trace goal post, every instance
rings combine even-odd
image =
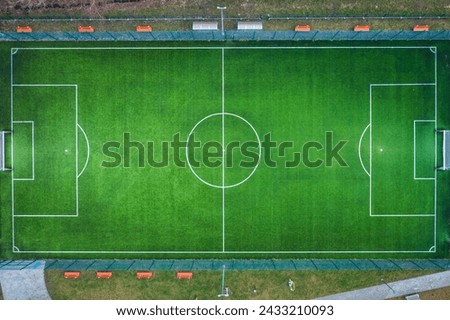
[[[437,167],[440,170],[450,170],[450,130],[438,130],[437,133],[442,133],[443,135],[443,139],[442,152],[443,156],[442,157],[443,161],[442,166]]]
[[[12,169],[7,167],[6,168],[5,159],[5,134],[11,133],[11,131],[0,131],[0,171],[8,171]]]

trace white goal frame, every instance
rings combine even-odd
[[[10,168],[5,166],[5,134],[11,134],[11,131],[0,131],[0,171],[8,171],[13,170]]]

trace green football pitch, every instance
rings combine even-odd
[[[1,173],[1,252],[4,257],[232,258],[305,257],[444,257],[448,255],[446,215],[450,208],[448,172],[436,170],[442,163],[442,136],[436,129],[450,129],[447,46],[392,42],[389,46],[348,43],[311,43],[307,46],[291,43],[283,47],[260,43],[218,45],[201,43],[178,46],[163,43],[146,46],[107,44],[5,44],[2,48],[2,129],[12,131],[5,141],[6,159],[13,171]]]

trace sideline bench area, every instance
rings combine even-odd
[[[67,271],[69,272],[64,272],[64,278],[67,279],[77,279],[79,278],[81,273],[77,271]]]
[[[307,32],[311,31],[311,29],[310,25],[297,25],[294,30],[297,32]]]
[[[78,32],[94,32],[94,28],[91,26],[79,26],[78,28]]]
[[[149,25],[139,25],[137,26],[136,27],[136,32],[152,32],[153,30],[153,28]]]
[[[139,279],[152,279],[154,275],[154,271],[137,271],[136,274],[136,278]],[[78,271],[65,271],[63,275],[65,279],[76,279],[80,278],[82,272]],[[109,271],[97,271],[95,276],[99,279],[111,279],[113,276],[113,272]],[[182,276],[183,277],[192,278],[192,273],[190,272],[184,272]]]
[[[218,22],[197,21],[194,21],[192,26],[192,30],[197,31],[214,30],[218,30]]]
[[[141,272],[137,272],[136,275],[137,279],[151,279],[153,276],[153,272],[149,271],[139,271]]]
[[[261,30],[263,29],[263,25],[261,21],[239,21],[237,25],[237,29],[240,30]]]
[[[368,25],[357,25],[354,27],[354,31],[361,32],[366,32],[370,31],[370,26]]]
[[[108,279],[112,278],[113,274],[112,272],[98,271],[97,270],[96,277],[99,279]]]
[[[178,271],[176,277],[179,279],[192,279],[193,275],[193,273],[192,272],[180,271],[179,273]]]
[[[429,31],[429,26],[427,25],[416,25],[413,27],[413,31],[420,32]]]
[[[28,26],[17,26],[16,31],[20,33],[28,33],[32,32],[32,28]]]

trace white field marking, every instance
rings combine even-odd
[[[372,214],[371,217],[434,217],[434,214]]]
[[[436,248],[434,244],[433,246],[430,247],[429,252],[436,252]]]
[[[11,55],[13,55],[17,53],[18,52],[18,48],[11,48]]]
[[[438,91],[437,60],[437,47],[434,47],[434,55],[435,61],[434,65],[435,81],[436,84],[434,88],[435,90],[435,97],[434,101],[435,107],[435,132],[437,131],[438,119],[438,99],[437,101],[438,94],[437,89]],[[435,248],[437,244],[437,187],[437,170],[435,169],[434,190],[434,243]],[[437,136],[435,133],[435,168],[438,168],[437,167]]]
[[[79,215],[69,214],[57,214],[53,215],[45,214],[36,214],[32,215],[28,214],[17,214],[19,215],[14,215],[15,218],[56,218],[77,218],[78,216]]]
[[[196,123],[189,133],[187,137],[186,144],[186,159],[189,168],[196,178],[205,184],[211,187],[216,188],[231,188],[236,187],[246,182],[254,174],[260,163],[261,157],[261,142],[258,134],[255,128],[247,120],[240,116],[232,113],[225,112],[224,115],[232,116],[237,118],[241,120],[247,124],[253,131],[256,137],[258,144],[258,161],[257,163],[251,172],[246,178],[241,181],[231,185],[227,185],[223,186],[210,183],[200,177],[195,171],[192,167],[189,161],[189,150],[188,146],[189,142],[191,136],[195,130],[201,123],[210,118],[216,116],[222,116],[222,113],[217,113],[211,114],[205,117]]]
[[[221,49],[228,50],[252,50],[259,49],[270,50],[274,50],[299,49],[306,50],[317,49],[321,50],[338,49],[390,49],[427,49],[429,50],[436,49],[436,47],[430,46],[346,46],[338,47],[340,46],[324,47],[303,47],[299,46],[285,47],[220,47],[197,47],[194,46],[190,47],[33,47],[15,48],[15,50],[85,50],[217,50]]]
[[[417,177],[416,172],[416,123],[419,122],[435,122],[435,120],[414,120],[413,123],[414,141],[413,148],[414,146],[413,157],[414,161],[413,165],[414,169],[413,172],[414,180],[434,180],[436,179],[436,175],[435,177]]]
[[[20,252],[20,251],[18,247],[14,245],[13,248],[13,252]]]
[[[364,130],[361,135],[358,146],[358,153],[360,162],[363,169],[370,178],[370,174],[367,169],[366,169],[362,160],[361,152],[361,148],[362,140],[367,130],[370,126],[370,123],[369,123]]]
[[[46,214],[37,214],[33,215],[25,214],[15,214],[15,208],[14,197],[12,199],[12,209],[13,241],[15,237],[14,222],[14,218],[21,218],[25,217],[32,218],[50,218],[73,217],[78,217],[79,213],[78,194],[78,140],[78,123],[77,125],[78,117],[78,84],[37,84],[39,83],[31,84],[14,84],[12,78],[11,79],[11,125],[16,122],[20,123],[22,121],[13,121],[13,91],[14,87],[71,87],[75,88],[75,138],[76,142],[75,173],[75,196],[76,200],[75,202],[76,210],[75,214],[71,213],[50,215]],[[11,76],[12,76],[13,65],[12,56],[11,57]],[[12,183],[12,196],[14,196],[14,187],[14,183]],[[16,181],[21,179],[14,179],[13,174],[12,175],[12,181],[16,180]],[[12,157],[12,163],[13,161],[13,155]]]
[[[435,54],[436,54],[436,47],[430,47],[430,51]]]
[[[370,86],[369,89],[369,123],[370,127],[369,146],[369,168],[370,172],[369,177],[369,216],[373,215],[372,214],[372,151],[373,147],[372,138],[372,92],[372,86]]]
[[[15,243],[15,223],[14,219],[15,205],[14,182],[14,132],[11,136],[11,161],[13,170],[11,172],[11,217],[12,231],[11,235],[12,239],[12,250],[14,253]],[[13,111],[14,97],[14,91],[13,85],[14,81],[13,74],[14,74],[13,67],[14,63],[13,62],[13,56],[17,51],[17,49],[11,49],[10,56],[10,127],[13,128],[14,110]]]
[[[78,85],[75,85],[75,124],[74,128],[75,132],[75,148],[76,152],[75,161],[75,176],[76,190],[75,194],[76,200],[75,204],[76,206],[76,216],[78,216],[79,212],[79,202],[78,204],[79,199],[78,195],[79,191],[79,184],[78,179],[79,175],[78,174],[79,170],[78,165],[78,153],[79,155],[78,148]]]
[[[13,87],[77,87],[77,84],[41,84],[35,83],[37,84],[12,84]]]
[[[404,86],[434,86],[435,90],[435,120],[428,120],[435,122],[435,129],[437,125],[437,78],[435,78],[435,83],[387,83],[385,84],[381,83],[369,84],[369,96],[370,132],[370,164],[369,199],[369,217],[416,217],[435,216],[435,244],[436,242],[436,199],[437,195],[436,190],[436,169],[435,172],[435,178],[431,179],[419,179],[422,180],[435,180],[434,203],[434,213],[432,214],[372,214],[372,201],[373,203],[372,194],[372,151],[373,147],[372,142],[373,129],[372,120],[372,110],[373,106],[372,101],[372,87],[381,87]],[[435,135],[435,154],[437,153],[436,147],[437,135]],[[435,155],[435,168],[437,164],[437,156]],[[435,70],[435,77],[437,77],[437,71]],[[436,70],[436,61],[435,63],[435,68]]]
[[[221,65],[222,81],[221,85],[222,95],[222,110],[221,108],[222,116],[222,150],[223,148],[222,155],[223,160],[222,167],[222,251],[226,252],[225,251],[225,165],[226,161],[225,146],[225,92],[224,59],[224,51],[222,48],[221,53]]]
[[[35,134],[34,121],[30,121],[29,120],[25,121],[12,121],[14,127],[14,124],[31,124],[32,133],[31,131],[32,137],[32,177],[30,178],[12,178],[16,181],[34,181],[35,179]]]
[[[82,175],[86,168],[89,160],[90,154],[90,145],[89,140],[86,133],[82,127],[78,124],[77,125],[80,130],[81,130],[86,141],[87,149],[87,153],[86,160],[84,166],[81,171],[77,176],[78,179],[81,175]]]
[[[399,251],[391,250],[360,250],[362,251],[353,250],[330,251],[328,250],[320,251],[252,251],[179,251],[120,251],[112,250],[108,251],[74,250],[68,250],[64,251],[58,250],[38,250],[34,251],[28,250],[24,250],[20,253],[31,253],[74,254],[78,253],[79,254],[309,254],[349,254],[353,253],[357,254],[372,253],[390,253],[394,254],[413,253],[430,253],[430,250],[413,250],[409,251],[405,250],[397,250]]]
[[[128,48],[124,47],[119,48],[115,47],[85,48],[81,47],[75,48],[44,48],[40,47],[18,48],[14,48],[14,54],[19,50],[159,50],[176,50],[181,49],[190,50],[199,49],[203,50],[212,49],[246,49],[250,50],[259,49],[299,49],[303,50],[318,49],[320,50],[325,49],[425,49],[436,50],[436,47],[424,46],[386,46],[382,47],[378,46],[356,47],[346,46],[348,47],[277,47],[273,48],[267,47],[227,47],[223,48],[213,47],[131,47]],[[215,253],[246,254],[250,253],[255,254],[261,253],[266,254],[280,254],[305,253],[326,254],[333,253],[337,254],[360,253],[428,253],[428,251],[382,251],[378,250],[368,251],[358,251],[347,250],[343,251],[225,251],[227,252],[219,251],[22,251],[25,253],[84,253],[89,254],[114,253],[127,253],[131,254],[138,253],[178,253],[187,254],[185,253],[206,254]],[[12,219],[12,226],[13,231],[12,235],[13,249],[14,247],[14,219]],[[372,163],[372,141],[370,141],[370,163]],[[13,119],[13,100],[11,99],[11,119]],[[13,63],[11,58],[11,74],[13,74]],[[12,182],[12,194],[14,195],[14,186]],[[14,196],[13,197],[12,205],[14,213]],[[13,83],[13,79],[11,75],[11,86]],[[13,96],[13,92],[11,88],[11,97]],[[372,140],[372,133],[369,139]],[[434,180],[436,184],[437,179]]]
[[[434,86],[437,84],[433,83],[390,83],[386,84],[370,84],[371,87],[385,87],[402,86]]]

